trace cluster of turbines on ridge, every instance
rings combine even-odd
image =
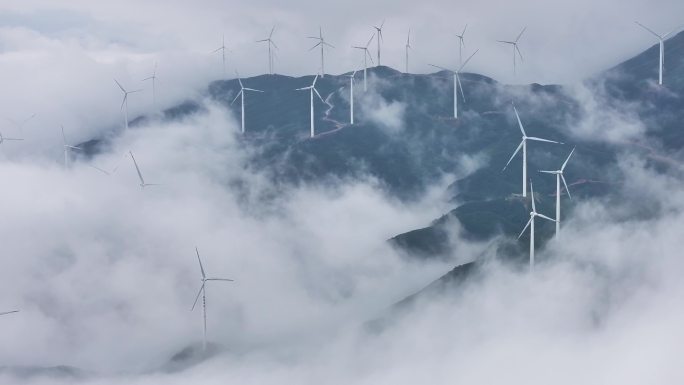
[[[529,214],[529,219],[518,237],[520,239],[529,227],[530,231],[529,262],[530,269],[534,269],[535,259],[535,219],[540,218],[555,223],[555,234],[559,236],[560,228],[562,184],[569,198],[570,192],[563,173],[575,150],[573,148],[558,170],[540,170],[540,172],[556,176],[556,186],[555,219],[537,212],[532,182],[527,175],[527,141],[561,144],[561,142],[527,135],[517,109],[513,104],[513,110],[522,136],[522,140],[502,170],[507,168],[518,153],[522,150],[522,197],[527,197],[527,187],[529,181],[531,206],[532,210]],[[459,53],[459,65],[457,70],[433,65],[433,67],[450,72],[453,76],[453,118],[458,119],[458,98],[459,90],[465,104],[465,95],[459,74],[478,51],[477,49],[464,60],[462,55],[465,44],[466,25],[460,34],[457,33]],[[375,38],[377,45],[377,65],[380,66],[384,20],[380,25],[371,27],[375,30],[365,45],[352,47],[363,52],[363,90],[367,92],[367,79],[368,59],[374,64],[369,48]],[[200,297],[202,297],[203,319],[203,349],[207,347],[206,284],[211,281],[234,281],[227,278],[207,277],[197,246],[196,251],[201,274],[201,285],[191,310],[195,309]],[[634,23],[658,38],[659,48],[658,84],[663,85],[664,49],[664,41],[676,31],[661,35],[638,22]],[[325,103],[315,86],[319,75],[315,75],[310,86],[295,89],[301,91],[310,91],[310,137],[315,137],[314,114],[314,94]],[[241,132],[245,134],[245,92],[265,92],[257,89],[244,87],[242,80],[236,70],[237,79],[241,88],[230,105],[241,99]],[[321,77],[325,77],[325,48],[335,48],[323,36],[321,27],[318,36],[307,37],[318,41],[310,50],[320,48]],[[274,74],[274,55],[278,47],[273,40],[275,25],[267,37],[256,42],[268,44],[268,74]],[[514,40],[499,40],[500,43],[511,45],[513,54],[513,71],[516,72],[518,57],[523,60],[518,44],[527,28],[523,28]],[[120,108],[124,116],[124,127],[128,129],[128,95],[143,89],[128,90],[115,78],[115,82],[124,95]],[[67,144],[64,127],[60,126],[63,142],[64,166],[69,167],[70,152],[83,148]],[[146,182],[132,151],[123,155],[130,157],[139,179],[141,189],[159,184]],[[356,70],[347,75],[350,79],[350,124],[354,125],[354,82]],[[151,82],[152,88],[153,103],[156,103],[156,91],[157,67],[156,62],[152,75],[142,80]],[[405,46],[405,72],[409,73],[409,53],[411,49],[411,30],[409,29]],[[224,76],[226,65],[226,47],[224,38],[221,46],[212,52],[221,54]],[[21,129],[35,114],[21,121],[7,119]],[[107,170],[91,165],[90,166],[108,175],[115,173],[119,167],[118,163],[112,170]],[[24,138],[5,137],[0,132],[0,145],[5,141],[20,141]],[[19,310],[0,312],[0,316],[18,313]]]

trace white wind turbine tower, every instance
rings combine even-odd
[[[406,43],[405,48],[405,72],[409,74],[409,50],[412,48],[410,44],[410,40],[411,30],[409,29]]]
[[[151,80],[152,84],[153,107],[156,106],[156,76],[157,64],[155,61],[154,67],[153,74],[150,76],[142,80],[143,82],[146,81]]]
[[[129,94],[138,92],[142,91],[140,89],[131,91],[126,91],[126,90],[115,78],[114,80],[124,94],[121,106],[121,108],[124,112],[125,128],[128,129],[128,102],[127,104]]]
[[[530,218],[526,225],[520,234],[518,240],[523,234],[528,227],[530,227],[530,257],[529,261],[530,265],[530,269],[533,269],[535,261],[535,217],[539,217],[551,221],[556,222],[555,220],[537,212],[536,208],[532,182],[530,182],[532,209],[530,213]]]
[[[218,48],[211,52],[216,53],[220,51],[222,52],[222,63],[223,75],[225,78],[226,72],[226,56],[225,51],[226,53],[225,39],[225,35],[223,35],[222,38],[222,45]]]
[[[138,176],[139,176],[140,184],[141,189],[143,189],[147,186],[156,186],[160,184],[153,184],[147,183],[145,182],[138,165],[132,153],[132,151],[129,151],[129,153],[136,169]]]
[[[380,66],[381,64],[381,42],[384,40],[382,34],[382,29],[384,25],[385,21],[384,19],[378,28],[378,26],[374,26],[372,27],[376,29],[377,43],[377,65]]]
[[[520,150],[522,147],[523,153],[522,152],[523,162],[523,173],[522,177],[523,183],[523,192],[522,196],[525,197],[527,196],[527,140],[536,141],[554,143],[559,144],[563,143],[555,141],[534,137],[528,137],[525,132],[520,118],[516,108],[513,106],[514,111],[522,134],[522,140],[517,148],[502,171],[505,170],[515,156]]]
[[[464,37],[465,33],[467,29],[468,25],[466,24],[461,34],[460,35],[456,34],[456,38],[457,36],[459,39],[459,64],[463,63],[462,62],[462,49],[465,48]]]
[[[22,138],[18,138],[4,137],[1,132],[0,135],[0,144],[1,144],[5,141],[18,141],[25,140]]]
[[[352,74],[348,75],[350,79],[350,124],[354,125],[354,78],[357,71],[355,69]]]
[[[635,23],[650,33],[654,35],[658,39],[659,45],[659,80],[658,84],[662,86],[663,80],[664,58],[664,42],[666,38],[674,32],[674,30],[662,36],[653,31],[637,21]]]
[[[257,42],[266,42],[268,46],[268,60],[269,74],[273,74],[274,73],[273,68],[273,54],[272,47],[276,49],[278,49],[277,45],[273,42],[272,37],[275,29],[275,25],[274,25],[268,37],[268,38],[257,40]]]
[[[520,50],[519,51],[518,43],[519,41],[526,29],[526,27],[525,26],[514,41],[506,41],[498,40],[498,43],[499,42],[512,45],[513,51],[513,62],[514,76],[516,73],[516,51],[519,56],[521,60],[522,61],[523,61],[523,57]]]
[[[430,64],[431,66],[453,73],[453,89],[454,111],[454,119],[458,118],[458,91],[460,88],[461,94],[465,104],[465,97],[459,74],[472,58],[479,50],[476,50],[456,71],[434,65]]]
[[[295,89],[298,90],[310,90],[310,137],[313,138],[315,134],[314,123],[314,92],[324,104],[325,102],[315,87],[316,82],[319,75],[316,75],[311,86]]]
[[[201,278],[202,283],[196,298],[192,307],[191,311],[193,311],[199,299],[200,295],[202,296],[203,318],[203,348],[206,352],[207,340],[207,328],[206,305],[206,285],[208,281],[225,281],[232,282],[232,279],[222,278],[207,278],[205,273],[197,247],[196,246],[196,251],[201,272],[202,277]]]
[[[353,48],[359,49],[363,50],[364,62],[364,92],[368,91],[367,90],[367,59],[370,59],[373,65],[373,61],[372,56],[369,51],[368,48],[373,39],[375,35],[375,33],[373,33],[373,34],[365,46],[353,46]]]
[[[68,145],[66,140],[63,126],[60,126],[63,139],[63,143],[64,163],[64,167],[68,169],[69,153],[70,151],[75,150],[82,150],[82,148],[74,146]]]
[[[560,235],[559,234],[560,218],[560,208],[561,184],[561,180],[568,194],[568,198],[572,198],[567,184],[563,174],[564,170],[567,165],[570,158],[573,154],[575,149],[574,148],[570,153],[560,169],[553,171],[540,170],[539,173],[555,174],[556,176],[556,226],[556,236]]]
[[[236,101],[238,97],[241,97],[241,133],[244,134],[245,132],[245,91],[259,92],[263,92],[265,91],[249,88],[244,87],[242,82],[239,76],[236,72],[240,86],[240,91],[231,103],[231,106]]]
[[[319,40],[317,44],[310,48],[310,51],[320,46],[321,54],[321,77],[323,78],[325,74],[324,63],[324,50],[325,46],[332,48],[334,48],[334,46],[325,41],[324,37],[322,35],[322,29],[323,28],[319,27],[319,35],[318,37],[310,36],[307,38]]]
[[[18,311],[20,310],[14,310],[12,311],[0,312],[0,316],[16,313],[20,312]]]

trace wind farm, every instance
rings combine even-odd
[[[571,9],[529,12],[530,4],[408,7],[400,1],[388,9],[370,4],[325,4],[325,9],[267,2],[263,4],[166,4],[151,23],[151,5],[105,14],[95,4],[85,13],[9,14],[7,28],[0,28],[0,69],[7,87],[0,116],[26,117],[0,126],[0,163],[3,252],[0,267],[0,383],[109,384],[170,382],[321,383],[473,382],[552,383],[677,383],[679,347],[671,343],[681,316],[675,301],[684,294],[678,273],[684,266],[677,250],[684,206],[684,33],[673,28],[679,20],[625,4],[613,21],[601,6],[590,10],[597,16],[578,18]],[[657,353],[634,364],[630,346],[645,346]],[[674,15],[682,6],[664,6]]]

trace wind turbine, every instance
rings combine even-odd
[[[211,52],[216,53],[220,51],[222,52],[223,75],[225,78],[226,72],[226,57],[225,53],[226,49],[225,44],[225,35],[223,35],[222,38],[222,45],[218,48]]]
[[[273,68],[273,53],[271,47],[278,49],[277,45],[273,42],[272,37],[275,29],[275,25],[274,25],[268,37],[268,38],[257,40],[257,42],[267,42],[268,46],[269,74],[273,74],[274,73]]]
[[[459,64],[463,63],[462,62],[462,48],[465,48],[464,37],[465,33],[467,29],[468,25],[466,24],[461,34],[460,35],[456,34],[456,38],[457,36],[459,39]]]
[[[409,73],[409,50],[412,48],[410,44],[410,40],[411,30],[409,29],[406,43],[405,48],[405,54],[406,58],[405,65],[405,72],[408,73]]]
[[[135,167],[140,180],[140,185],[141,189],[143,189],[147,186],[155,186],[159,184],[154,184],[146,183],[144,180],[138,165],[132,153],[132,151],[129,151],[130,156],[133,161]]]
[[[324,104],[325,102],[315,87],[316,82],[319,75],[316,75],[311,86],[295,89],[298,90],[310,90],[310,137],[313,138],[315,134],[314,125],[314,92]]]
[[[653,31],[637,21],[635,23],[650,33],[654,35],[658,39],[659,45],[659,80],[658,84],[662,86],[663,80],[664,58],[664,40],[670,35],[674,32],[674,30],[662,36]]]
[[[141,81],[146,81],[151,80],[152,82],[152,90],[153,102],[153,106],[156,106],[156,77],[157,63],[155,62],[152,76],[146,78]]]
[[[238,73],[236,72],[240,86],[240,91],[231,103],[231,106],[237,99],[237,98],[241,96],[241,131],[243,135],[245,132],[245,103],[244,99],[245,95],[245,91],[264,92],[260,90],[249,88],[244,87],[242,83]]]
[[[565,168],[567,164],[574,152],[575,147],[570,153],[560,169],[553,171],[540,170],[539,173],[556,174],[556,218],[556,237],[559,233],[560,219],[560,198],[561,192],[560,187],[561,179],[570,199],[571,197],[569,189],[563,174]]]
[[[370,59],[372,64],[373,62],[372,56],[370,53],[368,49],[369,46],[373,39],[375,35],[375,33],[373,33],[373,34],[365,46],[353,46],[353,48],[360,49],[364,51],[363,55],[364,57],[364,92],[368,91],[367,90],[367,59]]]
[[[6,315],[14,313],[18,313],[20,311],[18,310],[14,310],[12,311],[0,312],[0,316]]]
[[[127,103],[129,94],[138,92],[142,91],[140,89],[131,91],[126,91],[126,90],[115,78],[114,80],[124,94],[121,106],[121,108],[124,112],[125,126],[126,129],[128,129],[128,105]]]
[[[357,71],[355,69],[352,74],[348,75],[347,75],[350,79],[350,124],[354,125],[354,78]]]
[[[454,119],[458,118],[458,89],[460,88],[461,93],[464,103],[466,102],[464,93],[460,79],[459,74],[472,58],[479,50],[476,50],[456,71],[430,64],[431,66],[453,73],[453,89],[454,111]]]
[[[523,57],[518,47],[518,43],[519,41],[526,29],[526,27],[525,26],[514,41],[508,41],[498,40],[498,43],[499,42],[512,45],[513,49],[513,62],[514,76],[516,73],[516,52],[520,57],[521,61],[523,61]]]
[[[382,30],[382,29],[384,25],[385,21],[384,19],[378,28],[378,26],[374,26],[372,27],[376,29],[377,41],[377,58],[378,66],[382,65],[381,64],[381,41],[383,41]]]
[[[514,105],[513,104],[513,108],[522,134],[522,140],[517,148],[502,171],[505,170],[515,156],[520,150],[522,147],[523,153],[522,155],[523,159],[523,174],[522,178],[523,182],[523,197],[527,197],[527,142],[528,140],[561,144],[563,143],[559,142],[540,138],[536,137],[528,137],[525,132],[518,113]]]
[[[64,130],[63,126],[61,126],[61,131],[63,139],[64,164],[64,168],[68,168],[69,152],[73,150],[82,150],[82,148],[74,146],[68,145],[66,141]]]
[[[36,113],[32,113],[29,117],[19,121],[9,118],[4,118],[8,121],[14,125],[20,130],[23,130],[24,125],[36,116]]]
[[[317,44],[310,48],[310,51],[320,46],[321,54],[321,77],[323,78],[325,73],[324,66],[324,50],[325,46],[329,47],[334,48],[334,46],[325,41],[324,37],[322,35],[322,29],[323,28],[319,27],[319,37],[311,36],[307,38],[319,40]]]
[[[532,209],[530,213],[530,218],[526,225],[520,234],[518,240],[523,234],[528,227],[530,227],[530,269],[533,269],[535,260],[535,217],[539,217],[551,221],[556,222],[555,220],[537,212],[536,209],[534,194],[533,190],[532,181],[530,182]]]
[[[207,340],[207,328],[206,305],[206,285],[208,281],[227,281],[231,282],[235,280],[224,278],[207,278],[205,273],[197,247],[196,248],[196,252],[201,272],[202,277],[200,278],[202,283],[196,298],[192,307],[191,311],[193,311],[199,299],[200,295],[202,295],[203,317],[203,348],[206,352]]]
[[[18,141],[25,140],[22,138],[14,138],[4,137],[1,132],[0,135],[0,144],[1,144],[5,141]]]

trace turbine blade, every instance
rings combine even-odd
[[[523,34],[526,30],[527,27],[524,27],[515,40],[516,44],[519,41]]]
[[[325,103],[325,102],[315,87],[313,88],[312,89],[323,103]]]
[[[656,36],[659,40],[663,39],[664,38],[652,30],[642,24],[637,21],[635,21],[635,23],[647,31]]]
[[[447,71],[452,73],[456,73],[454,71],[446,68],[431,64],[428,65],[445,71]]]
[[[129,153],[133,161],[138,175],[141,182],[141,184],[145,185],[145,183],[140,171],[140,170],[134,157],[131,150]]]
[[[120,83],[115,79],[114,80],[121,90],[125,93],[126,91]]]
[[[66,141],[65,137],[64,130],[63,126],[59,126],[61,127],[61,132],[63,139],[63,143],[66,147]]]
[[[371,64],[375,64],[374,63],[372,56],[368,50],[369,49],[365,49],[365,52],[371,62]]]
[[[202,277],[205,278],[206,278],[205,271],[204,271],[200,256],[198,250],[197,246],[196,248],[196,252],[198,259],[199,264],[201,271]]]
[[[572,199],[571,196],[570,191],[567,184],[563,174],[561,172],[560,176],[562,181],[564,185],[569,198]]]
[[[11,314],[13,313],[17,313],[20,311],[18,310],[14,310],[12,311],[2,312],[1,311],[0,316],[5,315]]]
[[[315,85],[317,81],[318,76],[317,74],[314,78],[313,82],[311,86],[311,87],[315,87]]]
[[[535,141],[546,142],[559,144],[563,144],[564,143],[556,141],[544,139],[536,137],[527,137],[527,139]]]
[[[199,290],[195,300],[191,309],[192,312],[196,306],[197,303],[199,298],[202,293],[203,289],[204,291],[205,286],[204,281],[203,283]]]
[[[564,171],[564,170],[575,150],[575,148],[574,146],[571,152],[568,156],[564,163],[563,164],[560,170],[561,172]]]
[[[123,111],[124,106],[126,102],[128,94],[126,92],[124,95],[120,109],[121,110]]]
[[[533,211],[536,215],[536,205],[534,195],[533,185],[531,179],[530,181],[531,199]]]
[[[248,91],[261,92],[262,92],[262,93],[266,91],[264,91],[256,89],[248,88],[244,88],[244,90]]]
[[[540,170],[539,170],[538,172],[543,173],[553,174],[557,174],[557,171]]]
[[[463,38],[468,27],[468,24],[466,24],[460,37]]]
[[[233,100],[230,104],[230,105],[234,104],[234,103],[242,93],[243,91],[244,90],[240,90],[240,91]]]
[[[517,44],[514,44],[514,46],[522,62],[523,61],[524,61],[523,55],[522,54]]]
[[[209,278],[205,280],[208,281],[223,281],[234,282],[234,280],[233,279],[219,278]]]
[[[519,127],[524,137],[526,137],[527,136],[524,130],[524,128],[515,105],[513,105],[514,110],[517,120],[519,124]]]
[[[525,226],[518,237],[518,239],[520,239],[531,223],[533,219],[533,217],[530,217],[530,218]]]
[[[542,214],[536,213],[536,216],[540,217],[547,220],[554,222],[556,222],[556,220]]]
[[[505,166],[502,171],[506,169],[507,167],[511,162],[517,153],[519,152],[523,145],[524,141],[523,139],[509,160]]]
[[[479,50],[479,49],[469,56],[466,61],[462,64],[457,72],[460,72],[468,63],[472,58]]]
[[[365,47],[367,49],[374,38],[375,37],[375,33],[374,31],[371,37],[368,41]]]
[[[93,165],[88,165],[91,167],[107,175],[110,175],[110,173],[105,170]]]
[[[274,31],[276,27],[276,26],[275,24],[272,28],[272,29],[269,35],[269,40],[273,35]]]
[[[466,100],[462,85],[460,78],[458,74],[458,73],[455,74],[457,81],[457,85],[459,88],[464,102],[466,102]]]
[[[309,49],[309,51],[313,50],[314,49],[323,43],[320,42],[318,43]]]

